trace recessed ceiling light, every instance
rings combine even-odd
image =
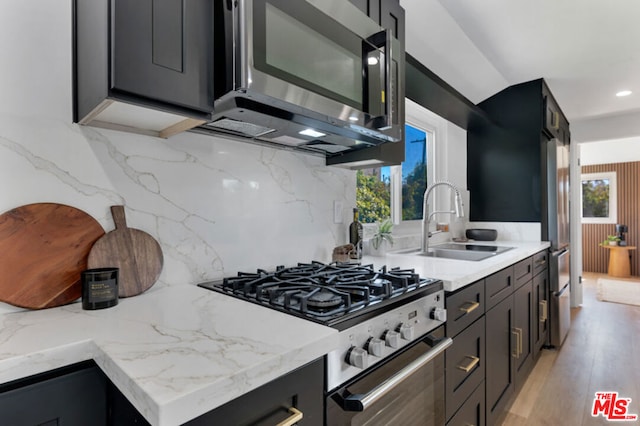
[[[368,63],[368,65],[377,65],[379,62],[377,58],[375,57],[368,57],[367,61]]]
[[[300,134],[316,138],[318,138],[326,135],[325,133],[319,132],[313,129],[308,128],[299,132],[299,134]]]
[[[632,91],[628,90],[622,90],[624,91],[617,92],[616,95],[618,97],[623,97],[628,96],[632,94]]]

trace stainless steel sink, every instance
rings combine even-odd
[[[476,261],[480,261],[503,253],[514,248],[509,247],[486,245],[481,245],[454,243],[447,243],[430,247],[428,253],[423,253],[420,249],[416,249],[405,251],[401,251],[389,254],[424,256],[429,257],[444,258],[457,260]]]

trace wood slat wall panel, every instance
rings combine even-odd
[[[618,223],[627,225],[629,230],[627,237],[628,245],[636,247],[640,239],[640,162],[619,163],[585,166],[581,167],[581,173],[616,172],[617,176],[617,207]],[[589,272],[607,273],[609,255],[609,251],[598,246],[609,234],[615,234],[615,224],[582,224],[583,240],[583,270]],[[638,263],[639,257],[638,250],[630,251],[631,259],[631,275],[639,275]]]

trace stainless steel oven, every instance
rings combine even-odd
[[[202,128],[233,133],[283,145],[316,149],[330,153],[402,140],[404,128],[404,53],[398,40],[346,0],[226,0],[217,2],[216,20],[215,79],[215,107],[212,121]]]
[[[327,425],[397,425],[436,426],[445,424],[445,404],[444,351],[453,341],[444,337],[444,327],[440,327],[412,344],[403,351],[365,374],[346,384],[329,394],[326,402],[327,408]]]

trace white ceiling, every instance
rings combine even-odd
[[[473,102],[477,103],[511,85],[543,77],[572,125],[584,122],[598,129],[611,118],[626,119],[640,137],[640,104],[640,1],[636,0],[432,0],[400,0],[406,11],[407,27],[407,51]],[[633,94],[625,98],[616,98],[615,93],[623,89],[632,90]],[[610,137],[630,137],[632,134],[617,134]],[[608,139],[607,132],[599,138]]]

